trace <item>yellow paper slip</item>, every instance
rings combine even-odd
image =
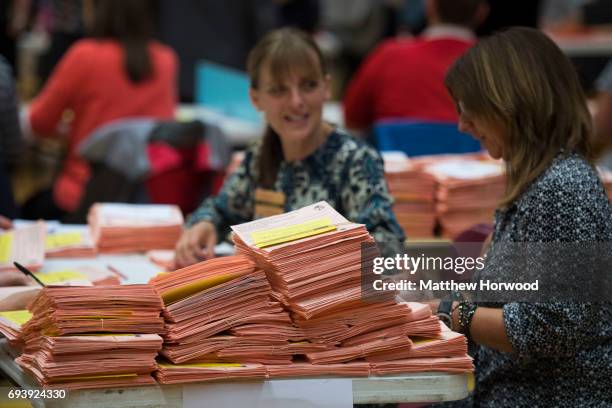
[[[0,235],[0,263],[8,263],[11,253],[12,249],[13,237],[13,232],[8,232],[10,233],[5,233]]]
[[[32,318],[32,314],[27,310],[18,310],[14,311],[10,311],[0,312],[0,317],[2,317],[17,325],[21,326]]]
[[[320,234],[331,231],[336,230],[336,226],[332,224],[331,220],[326,217],[298,224],[261,231],[257,231],[250,233],[256,247],[261,248],[292,241],[303,238]]]
[[[60,381],[84,380],[110,379],[119,378],[133,378],[139,375],[135,373],[128,373],[126,374],[105,374],[85,376],[73,376],[59,377],[55,380]]]
[[[163,368],[170,369],[193,368],[233,368],[244,367],[244,365],[239,363],[196,363],[180,364],[176,364],[159,363],[158,365]]]
[[[79,271],[73,270],[59,270],[46,273],[36,273],[35,275],[39,280],[45,284],[50,284],[64,282],[74,280],[89,280],[87,276]]]
[[[240,275],[231,273],[202,279],[177,288],[174,288],[164,292],[161,295],[165,305],[167,305],[209,288],[226,282]]]
[[[72,232],[68,232],[52,234],[46,237],[45,246],[46,250],[50,250],[70,246],[74,246],[82,243],[83,239],[82,233],[78,231],[74,231]]]

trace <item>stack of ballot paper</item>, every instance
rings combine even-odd
[[[46,227],[44,222],[36,222],[16,229],[0,232],[0,274],[2,270],[16,270],[12,262],[17,262],[32,270],[38,270],[42,265],[45,258],[45,247]]]
[[[436,223],[435,192],[437,184],[433,176],[425,172],[402,152],[384,152],[383,156],[385,172],[385,177],[394,200],[393,210],[400,225],[410,239],[430,238],[434,236],[434,230]]]
[[[99,203],[92,206],[88,215],[88,221],[92,236],[99,252],[106,253],[129,252],[137,252],[155,249],[170,249],[174,247],[182,231],[183,217],[178,206],[151,204],[143,205],[108,203]]]
[[[87,286],[94,285],[98,286],[119,285],[121,282],[119,276],[108,269],[93,265],[82,264],[67,268],[45,268],[34,275],[46,285],[77,286]]]
[[[150,280],[163,298],[166,329],[162,354],[170,362],[161,364],[156,376],[161,383],[174,383],[195,381],[216,381],[247,378],[330,375],[347,375],[364,376],[371,373],[371,364],[384,362],[396,355],[407,363],[387,368],[396,372],[410,372],[415,363],[418,371],[425,362],[411,360],[443,355],[456,356],[453,351],[466,339],[460,334],[442,334],[443,327],[427,305],[413,302],[398,302],[394,295],[374,300],[362,298],[361,289],[361,243],[371,244],[373,240],[363,226],[350,223],[323,201],[303,209],[232,227],[238,255],[210,260],[173,272],[163,273]],[[440,369],[429,363],[430,370]],[[417,343],[414,354],[408,354]]]
[[[45,243],[45,252],[47,258],[81,258],[94,257],[97,255],[97,251],[91,238],[89,230],[86,226],[71,226],[60,225],[47,232]]]
[[[157,367],[155,358],[162,345],[162,338],[156,334],[85,334],[55,337],[44,336],[40,338],[32,338],[26,341],[24,353],[16,359],[17,363],[33,376],[41,386],[48,388],[73,389],[100,388],[152,384],[156,383],[151,374]]]
[[[23,345],[22,330],[22,326],[31,319],[32,315],[28,310],[15,310],[11,311],[4,311],[0,312],[0,333],[6,337],[10,345],[20,351]]]
[[[248,254],[265,270],[276,298],[293,312],[305,318],[310,318],[350,304],[357,304],[361,302],[361,262],[366,262],[378,254],[377,251],[366,251],[367,257],[362,257],[362,244],[375,243],[364,225],[349,222],[327,203],[322,201],[288,213],[272,216],[232,227],[234,241],[238,252]]]
[[[127,285],[100,287],[45,287],[28,307],[33,316],[22,327],[22,336],[25,343],[24,353],[15,361],[36,379],[42,386],[50,388],[76,389],[153,384],[154,380],[151,374],[156,368],[155,358],[162,346],[163,321],[161,317],[162,301],[150,285]]]
[[[170,273],[163,273],[151,279],[150,283],[157,289],[164,301],[164,315],[166,322],[166,334],[162,354],[173,363],[226,361],[245,363],[257,363],[270,362],[278,364],[290,363],[293,351],[289,346],[289,340],[301,341],[305,337],[293,326],[288,314],[282,310],[279,303],[270,298],[271,290],[264,272],[256,266],[254,262],[244,255],[236,255],[208,260]]]
[[[216,362],[214,363],[193,363],[176,365],[168,363],[160,363],[156,376],[159,382],[163,384],[169,384],[190,382],[194,382],[238,380],[264,380],[267,376],[266,366],[255,363],[224,363]]]
[[[505,171],[502,163],[478,156],[470,155],[456,155],[439,158],[428,157],[422,165],[425,172],[434,176],[438,184],[436,194],[436,210],[442,237],[454,239],[461,232],[477,224],[484,223],[492,224],[494,211],[505,190]]]

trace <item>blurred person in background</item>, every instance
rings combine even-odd
[[[310,36],[297,30],[288,28],[269,32],[250,52],[247,65],[251,82],[250,97],[256,108],[264,114],[268,126],[263,137],[248,149],[240,166],[226,181],[217,197],[206,199],[187,221],[185,230],[176,246],[176,263],[180,268],[214,256],[214,247],[217,242],[226,238],[231,225],[243,223],[261,217],[293,210],[324,200],[347,218],[355,222],[365,224],[376,240],[387,243],[403,243],[404,234],[391,209],[392,200],[387,189],[380,155],[364,143],[337,129],[322,119],[323,104],[330,96],[330,77],[321,52]]]
[[[28,219],[59,219],[77,209],[90,174],[89,165],[77,155],[78,145],[98,127],[119,119],[141,117],[161,119],[173,119],[176,103],[177,58],[171,49],[153,40],[153,17],[149,0],[88,0],[84,5],[86,24],[92,37],[80,40],[71,47],[56,67],[42,91],[30,106],[29,122],[33,132],[42,137],[58,137],[56,130],[66,112],[71,111],[73,115],[67,137],[67,153],[58,177],[51,190],[42,191],[29,199],[22,207],[22,217]]]
[[[409,38],[390,39],[382,43],[368,56],[351,81],[344,98],[344,109],[346,126],[352,130],[367,132],[372,125],[379,120],[391,118],[400,118],[429,121],[440,121],[457,122],[456,108],[444,85],[444,77],[449,65],[477,41],[474,30],[484,18],[487,12],[486,2],[482,0],[427,0],[426,7],[428,26],[421,36],[415,39]]]
[[[84,36],[83,5],[89,0],[38,0],[37,11],[39,23],[42,25],[49,35],[49,47],[41,56],[38,72],[41,80],[41,84],[44,84],[51,74],[54,68],[61,59],[65,53],[73,44]]]
[[[172,47],[176,52],[180,61],[179,89],[181,102],[193,102],[195,95],[196,79],[195,75],[197,63],[201,60],[211,61],[222,65],[244,71],[247,54],[261,36],[278,26],[278,6],[274,0],[158,0],[159,14],[158,32],[160,40]]]
[[[13,170],[18,162],[24,145],[20,128],[18,113],[18,103],[12,71],[7,61],[0,55],[0,213],[11,219],[17,217],[17,211],[14,200],[13,194],[13,190],[10,178]]]

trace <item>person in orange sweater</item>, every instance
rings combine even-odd
[[[26,202],[22,208],[22,217],[29,219],[59,219],[77,209],[90,174],[89,165],[77,155],[78,145],[100,126],[122,118],[145,117],[160,119],[171,119],[174,115],[177,91],[176,85],[177,59],[172,49],[152,40],[152,14],[148,0],[91,0],[85,3],[85,24],[91,28],[91,38],[83,39],[74,44],[58,64],[40,95],[32,102],[29,114],[30,125],[34,133],[40,136],[53,137],[64,113],[69,110],[74,114],[68,135],[68,150],[59,175],[55,182],[52,190],[39,193]]]
[[[353,131],[367,132],[371,126],[382,119],[399,118],[418,120],[456,122],[457,116],[456,109],[444,86],[444,77],[450,65],[476,41],[474,30],[485,17],[488,10],[483,0],[428,0],[426,4],[428,27],[420,37],[391,39],[380,44],[366,59],[350,82],[343,101],[346,126]]]

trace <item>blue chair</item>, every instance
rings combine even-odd
[[[373,134],[375,145],[380,151],[403,151],[409,156],[414,156],[453,153],[465,153],[478,152],[482,149],[479,141],[468,135],[459,131],[456,123],[434,122],[421,122],[401,120],[380,121],[375,125]]]
[[[200,61],[196,67],[196,79],[195,102],[226,115],[257,123],[261,121],[259,113],[254,109],[249,98],[249,79],[245,72],[234,69],[218,64],[206,61]]]

